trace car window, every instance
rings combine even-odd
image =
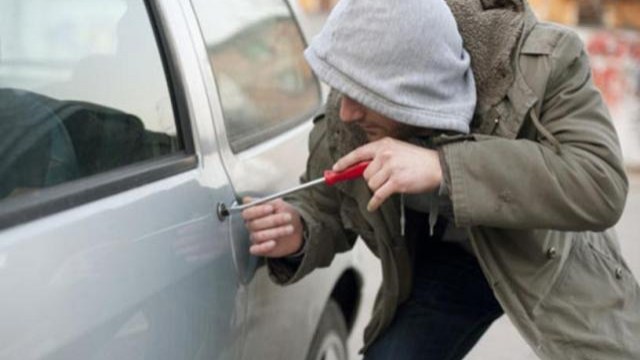
[[[320,91],[318,82],[303,57],[304,41],[287,4],[281,0],[236,0],[228,2],[204,0],[192,0],[206,44],[209,61],[217,82],[229,142],[233,152],[239,152],[285,131],[293,125],[309,118],[320,106]]]
[[[94,175],[127,165],[177,152],[184,148],[178,138],[175,118],[164,68],[151,23],[143,0],[89,0],[77,1],[55,0],[0,0],[0,199]]]

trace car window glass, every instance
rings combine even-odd
[[[320,92],[318,83],[303,57],[304,43],[299,30],[287,4],[281,0],[237,0],[226,2],[203,0],[192,0],[206,44],[209,61],[217,82],[228,138],[233,151],[238,152],[278,134],[311,116],[320,104]]]
[[[170,95],[161,57],[143,0],[115,0],[111,1],[89,0],[76,1],[60,0],[0,0],[0,199],[85,177],[137,162],[176,152],[180,148]]]

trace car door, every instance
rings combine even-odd
[[[305,43],[288,3],[283,0],[237,0],[226,2],[199,0],[184,0],[185,17],[190,25],[195,49],[199,54],[202,75],[207,87],[211,111],[222,158],[236,195],[260,196],[277,192],[299,183],[299,177],[304,171],[308,152],[307,140],[314,116],[322,111],[323,102],[319,83],[303,57]],[[359,273],[350,254],[337,258],[330,268],[317,271],[294,285],[283,287],[275,285],[270,279],[264,260],[250,255],[248,235],[239,213],[232,213],[227,219],[232,229],[232,242],[243,291],[248,302],[240,359],[303,359],[307,357],[323,311],[338,287],[350,288],[341,297],[345,317],[353,318],[357,308]],[[331,350],[326,354],[310,356],[331,356]]]
[[[233,187],[237,195],[259,196],[272,193],[297,184],[305,166],[307,154],[307,138],[313,116],[321,111],[322,99],[319,82],[303,58],[304,42],[297,24],[286,1],[277,0],[213,2],[204,0],[192,0],[196,36],[202,36],[200,47],[204,78],[208,80],[210,98],[222,157]],[[236,255],[244,266],[240,269],[244,278],[250,278],[255,261],[248,256],[248,243],[237,240],[238,245],[246,246]],[[238,219],[232,217],[231,222]]]
[[[214,204],[233,201],[233,193],[224,170],[207,108],[208,102],[192,48],[178,36],[189,34],[180,29],[181,17],[175,1],[116,0],[112,1],[0,0],[0,292],[0,359],[234,359],[246,304],[234,269],[229,223],[218,220]]]

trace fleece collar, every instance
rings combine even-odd
[[[471,54],[471,64],[476,82],[476,88],[478,96],[477,109],[481,112],[496,104],[505,96],[515,77],[514,72],[514,65],[511,60],[519,39],[524,30],[527,17],[531,11],[523,0],[446,0],[456,20],[460,32],[463,38],[465,49]]]

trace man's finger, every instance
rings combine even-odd
[[[267,229],[290,224],[292,220],[291,214],[287,213],[278,213],[276,214],[270,215],[263,217],[258,218],[247,223],[247,227],[250,231],[254,232]]]
[[[252,245],[249,250],[252,255],[257,256],[266,256],[275,249],[276,245],[276,241],[272,240],[266,242],[258,244]]]
[[[387,182],[391,175],[390,170],[386,168],[382,168],[367,179],[367,184],[370,189],[375,192],[383,185]]]
[[[384,185],[374,192],[372,197],[367,206],[367,210],[370,212],[377,210],[383,202],[395,192],[394,186],[388,180]]]
[[[379,158],[375,157],[369,164],[365,169],[362,175],[363,178],[367,181],[383,168],[383,162],[379,160]]]
[[[250,238],[253,243],[259,243],[280,238],[286,236],[293,234],[294,230],[293,225],[285,225],[287,226],[282,226],[275,228],[260,231],[251,233]]]
[[[247,221],[251,221],[259,218],[267,216],[273,213],[275,209],[274,209],[273,205],[269,204],[259,205],[253,206],[242,211],[242,218]]]
[[[377,148],[381,145],[377,142],[373,142],[364,145],[352,151],[337,161],[334,165],[332,169],[334,171],[342,171],[347,168],[360,162],[369,160],[374,159]]]

